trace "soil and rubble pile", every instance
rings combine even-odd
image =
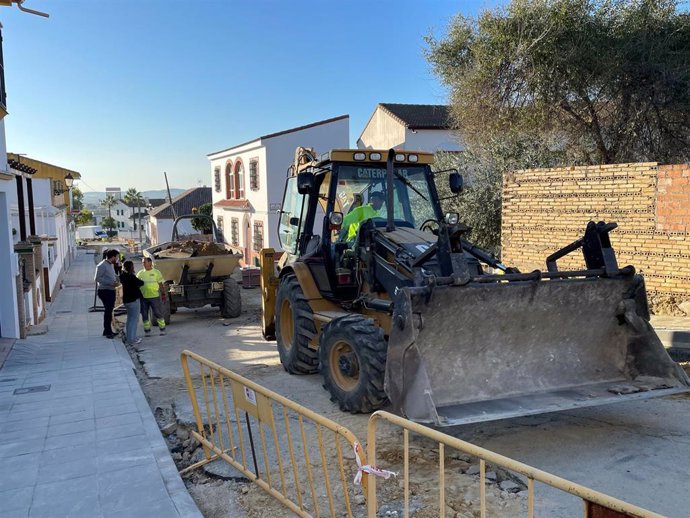
[[[227,249],[221,244],[210,242],[192,240],[188,240],[183,242],[174,243],[164,250],[158,250],[154,252],[154,258],[181,258],[226,255],[232,254],[232,251]]]

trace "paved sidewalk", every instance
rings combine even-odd
[[[109,340],[102,337],[102,313],[87,313],[93,302],[93,256],[81,252],[64,281],[65,286],[49,309],[47,334],[17,341],[0,372],[0,517],[202,517],[179,476],[135,375],[130,358],[120,340]]]
[[[674,359],[687,361],[690,357],[690,317],[652,316],[651,323],[662,342],[669,351]]]

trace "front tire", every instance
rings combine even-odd
[[[239,285],[233,278],[228,278],[223,280],[223,297],[221,307],[221,313],[224,318],[235,318],[240,316],[241,312],[241,298]]]
[[[280,280],[276,298],[275,327],[276,340],[281,363],[290,374],[312,374],[318,371],[319,360],[317,351],[309,347],[312,337],[316,335],[316,331],[313,320],[313,313],[304,295],[297,279],[293,274]]]
[[[325,327],[321,335],[319,348],[320,370],[324,380],[324,387],[331,395],[331,400],[338,403],[341,410],[353,413],[369,413],[386,406],[389,402],[384,390],[385,367],[387,352],[387,343],[384,337],[383,330],[370,319],[358,314],[353,314],[330,321]]]

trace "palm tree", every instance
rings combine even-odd
[[[111,214],[111,210],[113,206],[118,202],[112,195],[107,195],[105,199],[101,201],[101,206],[108,208],[108,220],[111,226],[113,221],[113,219]],[[110,230],[113,230],[112,225]],[[111,238],[110,233],[109,234],[109,238]]]
[[[144,206],[146,201],[141,192],[137,191],[136,188],[129,188],[126,193],[124,197],[124,201],[131,207],[137,207],[139,234],[140,247],[142,243],[141,207]]]

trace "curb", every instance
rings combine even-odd
[[[180,476],[142,390],[136,377],[134,366],[128,352],[120,340],[115,339],[115,346],[128,374],[128,384],[135,400],[136,406],[143,422],[146,434],[162,478],[171,500],[181,518],[204,518],[189,493]]]

